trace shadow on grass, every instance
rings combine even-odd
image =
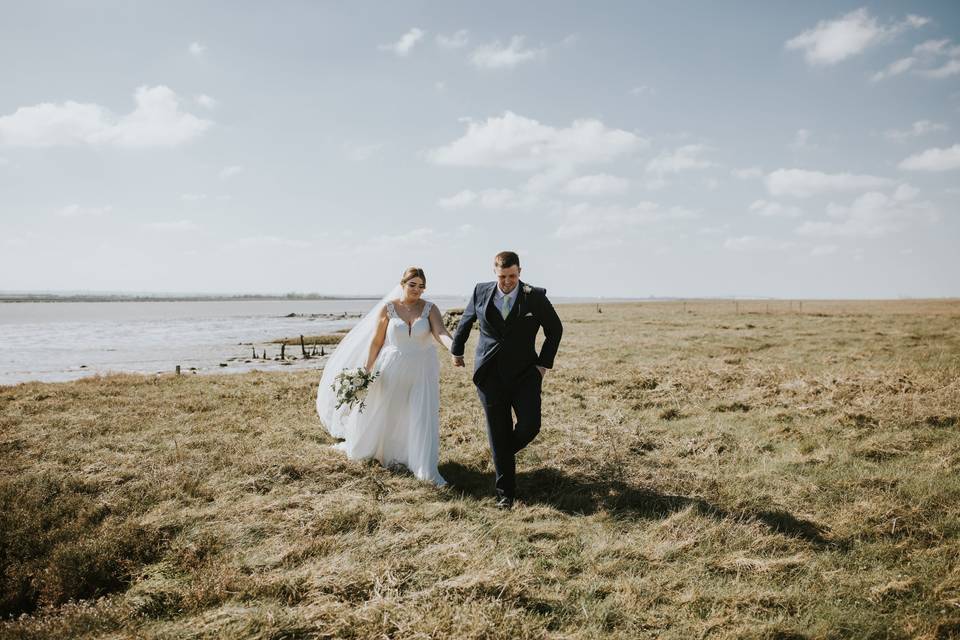
[[[729,519],[761,522],[774,531],[787,536],[804,540],[818,546],[827,546],[832,543],[824,536],[824,529],[816,523],[798,518],[782,510],[725,510],[700,498],[663,494],[656,491],[632,486],[619,480],[602,480],[572,475],[555,468],[543,467],[533,470],[519,472],[517,477],[518,497],[523,503],[547,505],[570,515],[589,515],[602,510],[622,519],[661,519],[691,506],[699,513],[721,520]],[[440,472],[458,491],[477,499],[492,498],[494,478],[492,472],[483,471],[454,462],[440,464]]]

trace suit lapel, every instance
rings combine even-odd
[[[498,333],[502,333],[505,326],[505,323],[501,313],[494,304],[495,294],[497,286],[494,282],[486,298],[486,302],[484,306],[487,320],[497,329]]]

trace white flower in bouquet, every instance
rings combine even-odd
[[[370,385],[378,376],[380,372],[368,372],[364,367],[353,370],[345,370],[337,375],[332,386],[337,398],[336,409],[346,405],[350,410],[356,405],[361,413],[365,405],[364,398]]]

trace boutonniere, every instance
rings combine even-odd
[[[523,292],[526,294],[530,294],[533,290],[533,288],[529,285],[524,285],[523,288]]]

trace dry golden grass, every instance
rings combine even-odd
[[[704,302],[560,306],[566,330],[556,368],[545,381],[544,431],[519,460],[520,501],[512,513],[495,511],[491,496],[492,472],[480,408],[467,374],[442,362],[441,471],[455,487],[439,491],[400,471],[349,461],[333,450],[313,411],[317,372],[176,377],[113,376],[70,383],[0,387],[0,585],[1,637],[208,638],[448,637],[467,638],[951,638],[960,633],[960,301],[818,302],[769,303]]]

